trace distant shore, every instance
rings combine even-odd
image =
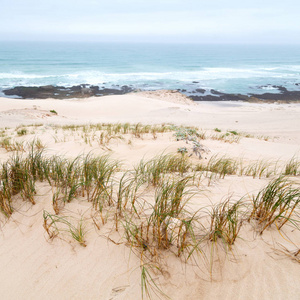
[[[131,93],[154,93],[157,95],[161,92],[178,92],[194,101],[235,101],[258,102],[265,102],[263,103],[274,102],[286,103],[295,102],[300,102],[300,90],[295,90],[291,91],[283,86],[278,86],[274,85],[264,86],[262,88],[270,87],[272,90],[276,90],[276,93],[270,92],[259,94],[240,94],[226,93],[211,89],[197,88],[191,91],[183,90],[185,89],[169,90],[140,90],[131,85],[125,85],[121,86],[117,85],[106,87],[105,85],[99,86],[83,84],[70,87],[50,85],[42,86],[17,86],[12,88],[4,89],[2,91],[4,97],[27,99],[46,99],[50,98],[57,99],[65,99],[95,97],[114,95],[121,95]]]

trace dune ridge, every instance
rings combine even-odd
[[[299,257],[294,255],[299,249],[300,242],[299,219],[299,204],[295,209],[292,222],[288,222],[278,229],[285,219],[279,218],[261,233],[263,222],[259,225],[259,217],[250,218],[253,197],[282,175],[297,188],[299,184],[300,166],[299,161],[300,141],[299,124],[300,106],[296,104],[254,104],[237,102],[207,103],[190,103],[178,98],[177,94],[156,92],[148,94],[132,94],[97,98],[62,100],[21,100],[0,98],[0,122],[1,132],[0,162],[12,164],[12,158],[16,155],[25,160],[33,149],[35,154],[41,151],[43,160],[66,163],[71,160],[81,170],[84,159],[106,157],[110,163],[119,161],[108,183],[107,191],[112,188],[111,198],[101,194],[106,203],[101,211],[99,202],[87,201],[87,188],[81,183],[77,188],[78,193],[69,201],[63,201],[64,187],[53,177],[35,182],[34,206],[21,192],[12,197],[13,213],[8,217],[1,213],[0,279],[3,299],[135,299],[147,298],[147,287],[153,300],[168,296],[172,299],[298,299],[300,290],[298,280],[300,274]],[[129,227],[137,224],[140,229],[157,202],[161,187],[186,181],[181,203],[189,203],[167,219],[164,236],[172,236],[170,244],[161,244],[152,237],[156,225],[154,221],[149,240],[128,238]],[[236,240],[211,230],[210,219],[214,208],[228,200],[229,205],[241,202]],[[184,237],[183,225],[194,212],[200,212],[194,220],[195,236],[190,232]],[[168,161],[168,166],[156,177],[150,177],[150,169],[159,160]],[[136,187],[137,215],[128,202],[125,206],[127,191],[131,196]],[[73,238],[70,228],[80,229],[81,223],[84,234],[82,244]],[[195,239],[200,246],[187,260]],[[124,195],[120,198],[120,181],[124,179]],[[45,229],[45,219],[53,235],[52,239]],[[146,237],[146,226],[144,228],[139,236]],[[58,221],[56,229],[49,216]],[[118,208],[118,199],[122,199],[122,209]]]

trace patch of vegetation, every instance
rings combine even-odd
[[[182,175],[188,171],[192,167],[186,156],[166,155],[160,155],[151,160],[147,161],[148,162],[141,161],[139,165],[135,169],[137,176],[141,176],[148,184],[151,184],[156,187],[165,174],[177,172]]]
[[[240,217],[240,211],[241,201],[231,204],[228,200],[224,202],[219,204],[218,204],[212,208],[212,210],[210,213],[210,226],[209,239],[216,243],[217,239],[221,239],[223,243],[231,247],[234,243],[236,239],[241,228],[244,219]]]
[[[188,157],[186,147],[177,148],[178,154],[162,154],[146,161],[142,160],[134,169],[124,170],[120,163],[108,156],[81,155],[72,159],[68,159],[62,156],[52,156],[44,155],[45,146],[40,139],[35,139],[25,147],[29,152],[26,157],[18,152],[0,166],[0,210],[8,217],[13,213],[15,200],[20,199],[35,204],[36,185],[38,181],[48,182],[52,192],[52,204],[54,213],[43,211],[44,227],[50,238],[66,236],[75,240],[82,246],[86,246],[86,231],[82,220],[65,216],[67,205],[75,199],[88,202],[92,208],[92,221],[98,229],[103,225],[111,226],[107,232],[113,232],[120,238],[116,243],[108,233],[103,234],[116,244],[125,244],[140,256],[142,297],[150,297],[154,293],[164,296],[154,276],[162,273],[160,258],[171,253],[187,263],[190,259],[197,264],[199,259],[213,264],[213,253],[221,244],[223,250],[232,252],[246,218],[257,227],[260,233],[275,224],[279,231],[285,223],[295,224],[300,200],[299,186],[282,176],[272,181],[249,201],[242,199],[236,202],[227,200],[212,206],[193,211],[190,206],[195,204],[190,202],[196,193],[201,193],[203,189],[199,182],[204,178],[223,178],[230,175],[246,175],[261,178],[275,175],[277,171],[286,175],[299,176],[299,161],[295,158],[279,168],[266,161],[247,162],[245,168],[235,160],[224,156],[220,157],[214,155],[207,162],[192,166],[193,160]],[[174,130],[168,125],[124,124],[72,125],[54,129],[65,135],[72,134],[91,144],[103,135],[101,145],[107,144],[116,136],[127,135],[134,140],[142,137],[146,134],[155,138],[158,133]],[[175,137],[193,143],[196,147],[201,135],[193,128],[175,128]],[[16,149],[16,144],[9,139],[2,138],[0,145],[9,149]],[[233,139],[237,138],[233,132],[227,132],[221,137]],[[299,251],[292,254],[299,259]],[[194,184],[198,179],[199,185]]]
[[[286,222],[291,221],[291,216],[294,211],[300,202],[300,191],[299,186],[289,180],[283,176],[281,176],[273,180],[252,199],[252,203],[253,207],[252,212],[248,220],[253,219],[257,220],[259,225],[261,226],[260,230],[260,234],[269,227],[276,222],[277,229],[281,229]]]
[[[275,175],[276,173],[276,164],[274,167],[270,162],[263,160],[257,160],[256,162],[252,163],[251,163],[246,167],[241,169],[241,175],[251,176],[254,178],[258,177],[259,178],[265,177],[268,178],[273,174]]]
[[[22,136],[27,134],[28,132],[26,128],[21,128],[23,129],[19,129],[17,132],[18,136]]]
[[[285,175],[289,175],[296,176],[300,175],[300,161],[293,157],[286,165],[284,170],[283,173]]]
[[[26,150],[25,149],[24,142],[11,142],[11,138],[3,138],[0,142],[0,147],[5,149],[5,150],[9,152],[16,151],[22,152]]]
[[[183,148],[179,148],[178,147],[177,152],[183,155],[187,153],[188,153],[188,151],[186,147],[181,147]]]
[[[70,234],[72,238],[78,242],[81,246],[86,247],[86,243],[84,238],[85,234],[85,231],[83,225],[82,220],[76,225],[78,226],[73,225],[71,220],[69,220],[65,217],[60,217],[56,215],[50,214],[49,212],[45,211],[43,213],[43,217],[44,221],[43,226],[49,237],[49,238],[53,239],[55,237],[59,235],[59,233],[66,232]]]
[[[204,171],[219,174],[220,179],[225,177],[225,175],[231,175],[236,174],[238,170],[238,166],[236,161],[232,159],[228,158],[224,156],[222,157],[218,157],[217,155],[213,155],[205,165],[204,163],[196,165],[195,171]]]
[[[237,131],[231,130],[233,131],[227,131],[230,133],[234,135],[239,135]]]

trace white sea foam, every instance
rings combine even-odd
[[[100,84],[106,82],[123,82],[130,81],[134,82],[143,81],[166,80],[176,80],[185,82],[189,81],[204,80],[230,79],[241,78],[249,78],[264,77],[268,78],[289,77],[297,75],[293,72],[287,73],[285,69],[279,68],[203,68],[196,71],[164,72],[121,72],[117,73],[113,72],[112,73],[108,72],[108,73],[93,70],[89,71],[82,71],[71,73],[59,74],[31,74],[18,72],[6,73],[0,73],[0,81],[19,80],[29,80],[33,82],[36,78],[38,80],[43,79],[44,80],[78,84],[81,83]],[[289,66],[294,71],[300,69],[300,66]]]
[[[238,68],[228,67],[206,67],[191,71],[186,71],[147,72],[104,72],[97,70],[85,70],[73,72],[64,72],[58,70],[57,74],[53,73],[49,74],[37,73],[13,72],[4,72],[0,73],[0,87],[11,87],[19,85],[29,86],[54,85],[69,86],[83,84],[100,85],[98,86],[109,85],[122,85],[131,84],[136,87],[143,88],[144,85],[147,89],[176,88],[193,89],[196,85],[191,82],[200,82],[196,86],[201,87],[209,86],[220,90],[234,92],[245,92],[244,89],[249,87],[249,83],[252,87],[266,85],[263,89],[270,90],[275,89],[267,84],[276,85],[281,84],[282,80],[286,80],[292,82],[300,82],[300,65],[292,66],[268,67],[242,67]],[[240,85],[242,80],[245,84],[244,87]]]
[[[263,90],[278,90],[278,88],[270,85],[261,87]]]
[[[68,76],[87,76],[91,75],[95,76],[101,76],[105,75],[114,76],[168,76],[174,74],[178,77],[178,74],[194,76],[204,75],[208,73],[215,74],[216,77],[232,74],[240,75],[241,74],[247,74],[250,76],[262,75],[269,76],[276,73],[286,72],[291,71],[292,73],[295,71],[300,71],[300,65],[291,65],[293,66],[269,67],[271,68],[264,67],[238,68],[208,67],[200,68],[196,71],[179,71],[175,72],[171,71],[163,72],[103,72],[95,70],[89,70],[63,74],[30,74],[18,72],[6,73],[0,73],[1,76],[7,76],[26,77],[30,76],[37,77]],[[271,71],[277,71],[275,72],[269,72]]]

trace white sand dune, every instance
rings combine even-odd
[[[92,151],[95,155],[109,153],[111,157],[123,161],[122,171],[132,169],[142,159],[149,159],[161,153],[175,153],[179,147],[187,147],[191,154],[192,144],[185,141],[176,141],[172,132],[162,133],[153,138],[150,133],[141,139],[130,136],[120,139],[112,140],[106,148],[98,144],[95,139],[85,143],[82,132],[65,131],[54,126],[66,124],[123,123],[166,124],[197,126],[208,138],[200,142],[211,151],[204,154],[201,161],[193,154],[190,159],[196,164],[218,154],[247,162],[262,160],[281,166],[292,157],[300,157],[300,104],[261,104],[234,102],[215,103],[211,102],[191,103],[176,93],[156,92],[71,100],[28,100],[0,98],[0,128],[14,141],[28,141],[38,137],[46,146],[45,154],[72,157]],[[82,220],[86,234],[86,247],[81,246],[73,240],[67,231],[51,241],[43,227],[43,210],[53,212],[51,187],[44,182],[38,183],[34,206],[16,197],[15,211],[9,219],[1,214],[0,249],[0,275],[1,299],[141,299],[141,281],[140,258],[137,249],[130,248],[125,241],[114,229],[111,220],[103,226],[99,216],[85,199],[79,198],[65,205],[61,214],[75,220]],[[300,264],[282,252],[284,247],[292,251],[300,248],[300,229],[288,224],[279,232],[274,225],[260,236],[253,223],[247,223],[242,227],[240,235],[232,249],[226,251],[221,247],[212,248],[207,240],[202,251],[215,254],[186,262],[166,250],[157,257],[161,271],[151,273],[159,288],[172,299],[300,299]],[[213,180],[209,186],[205,183],[200,194],[191,199],[190,208],[194,210],[228,199],[237,200],[246,195],[255,194],[269,182],[271,178],[253,178],[249,176],[232,175]],[[234,130],[241,134],[239,142],[226,143],[212,138],[215,127],[223,131]],[[5,162],[12,154],[0,147],[0,163]],[[15,129],[22,124],[28,131],[26,135],[18,136]],[[43,124],[38,127],[25,126],[32,124]],[[151,191],[145,198],[154,196]],[[153,299],[160,298],[153,293]],[[299,175],[293,179],[299,181]],[[57,114],[49,111],[54,109]]]
[[[118,122],[142,122],[147,124],[164,123],[172,123],[195,126],[206,129],[218,128],[236,130],[273,136],[288,136],[287,139],[296,139],[299,131],[299,120],[300,104],[264,104],[237,102],[200,102],[195,105],[190,105],[179,101],[176,96],[174,102],[140,96],[138,93],[119,96],[110,96],[91,98],[80,100],[56,100],[52,99],[42,100],[27,100],[0,98],[1,103],[0,110],[1,117],[0,122],[1,127],[25,123],[28,124],[35,122],[47,123]],[[57,110],[58,116],[51,114],[50,110]]]

